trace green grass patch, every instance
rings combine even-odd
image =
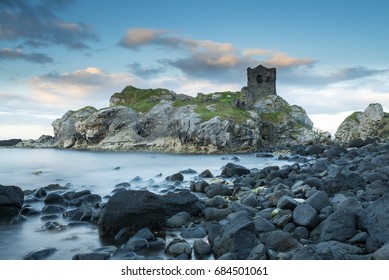
[[[249,118],[249,114],[246,110],[242,109],[235,108],[233,105],[234,100],[239,99],[243,96],[241,92],[232,92],[228,91],[226,92],[218,92],[210,94],[199,94],[191,100],[177,100],[173,102],[173,107],[178,107],[190,105],[196,105],[194,110],[200,117],[202,121],[207,121],[217,116],[224,120],[231,119],[239,123],[243,123]],[[206,107],[211,106],[215,109],[214,110],[210,110]]]
[[[111,98],[116,98],[120,101],[114,105],[121,105],[126,106],[138,112],[148,112],[163,99],[169,99],[173,94],[172,92],[166,89],[159,88],[157,89],[139,89],[132,86],[127,86],[123,91],[119,93],[115,93]]]

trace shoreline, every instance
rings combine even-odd
[[[73,255],[74,259],[156,259],[161,257],[165,259],[304,259],[389,259],[389,255],[385,254],[389,236],[384,229],[389,225],[389,218],[385,212],[389,206],[389,169],[388,142],[373,142],[364,146],[347,149],[335,144],[330,146],[316,145],[293,151],[291,155],[302,162],[283,166],[268,166],[259,170],[250,170],[236,163],[228,162],[220,174],[211,178],[204,177],[190,182],[183,182],[179,172],[166,177],[165,185],[159,185],[159,194],[151,194],[146,190],[133,190],[131,184],[118,186],[110,196],[103,197],[80,190],[70,192],[53,185],[49,188],[41,188],[24,195],[23,207],[20,211],[28,222],[30,211],[39,210],[33,215],[48,216],[41,210],[26,207],[32,200],[49,209],[55,207],[60,212],[53,214],[61,217],[46,220],[44,231],[61,229],[65,231],[74,226],[93,226],[101,236],[107,236],[111,243],[103,242],[105,246]],[[126,208],[134,195],[140,195],[134,202],[150,195],[162,206],[154,212],[147,208],[140,212],[141,206]],[[110,216],[118,206],[121,213],[143,218],[131,224],[114,224],[118,220],[127,219]],[[55,258],[56,250],[52,249],[44,252],[36,252],[24,258]],[[316,161],[304,161],[310,152]],[[380,223],[372,223],[368,217],[376,216]],[[155,217],[159,217],[156,226],[149,222]],[[24,222],[20,214],[15,221]],[[189,189],[182,187],[189,183]],[[142,220],[149,221],[142,225]]]

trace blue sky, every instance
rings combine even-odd
[[[277,93],[290,103],[302,106],[318,128],[334,132],[342,120],[353,111],[362,111],[371,103],[379,102],[389,112],[389,38],[387,34],[389,1],[268,1],[255,0],[237,1],[207,0],[185,1],[167,0],[163,1],[87,0],[0,0],[0,139],[17,137],[26,138],[37,138],[42,134],[52,134],[51,122],[70,109],[75,110],[88,105],[100,108],[108,106],[110,96],[130,84],[142,88],[154,88],[161,87],[192,95],[224,90],[240,90],[246,83],[246,69],[260,64],[277,68]]]

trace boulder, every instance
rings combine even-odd
[[[306,227],[311,228],[311,229],[315,227],[320,223],[317,211],[311,206],[308,204],[301,204],[294,209],[293,214],[293,222],[297,225],[303,226]]]
[[[130,232],[134,232],[139,229],[145,227],[158,230],[164,226],[166,222],[166,205],[163,199],[159,196],[151,192],[142,190],[138,191],[134,190],[130,190],[117,193],[110,198],[105,207],[98,222],[100,236],[110,235],[114,236],[123,228],[127,228]]]
[[[17,216],[23,205],[24,199],[24,194],[22,190],[18,187],[16,186],[6,186],[0,185],[0,222],[9,222],[13,217]]]
[[[171,228],[180,228],[184,226],[188,226],[189,225],[191,221],[191,217],[189,213],[182,211],[184,212],[180,212],[171,217],[167,220],[167,226]]]
[[[387,193],[380,198],[372,202],[364,209],[358,213],[358,217],[357,222],[359,227],[367,231],[371,238],[376,239],[378,243],[382,245],[389,241],[389,230],[388,232],[389,224],[389,194]]]
[[[251,173],[250,172],[250,170],[243,166],[232,163],[227,163],[229,164],[225,165],[222,171],[221,176],[225,178],[230,178],[236,175],[240,176]]]
[[[202,211],[204,207],[196,195],[195,195],[188,190],[181,190],[177,192],[170,192],[162,196],[161,197],[166,206],[166,213],[168,217],[172,216],[178,213],[183,211],[187,212],[192,216],[198,215]]]
[[[219,233],[213,241],[213,250],[217,259],[227,253],[234,253],[238,259],[247,259],[253,247],[254,247],[259,243],[255,234],[255,224],[250,219],[244,218],[242,219],[235,219],[231,221],[225,225],[221,228]]]
[[[324,242],[332,240],[344,242],[353,237],[357,232],[357,225],[356,221],[357,219],[357,215],[362,209],[361,203],[352,197],[346,199],[339,204],[334,213],[331,214],[323,223],[323,227],[320,236],[320,241]]]

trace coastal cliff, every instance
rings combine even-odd
[[[166,89],[139,89],[129,85],[121,91],[112,95],[109,107],[98,110],[92,107],[86,107],[76,111],[69,111],[61,118],[53,122],[54,138],[46,137],[42,140],[19,143],[19,146],[49,146],[61,148],[125,151],[135,150],[172,152],[177,153],[231,153],[248,152],[285,147],[300,144],[312,144],[329,140],[330,134],[313,129],[313,124],[302,107],[290,105],[276,93],[276,69],[260,66],[253,69],[248,68],[247,72],[248,80],[247,85],[238,92],[217,92],[209,94],[200,93],[195,97],[182,94],[178,94]]]

